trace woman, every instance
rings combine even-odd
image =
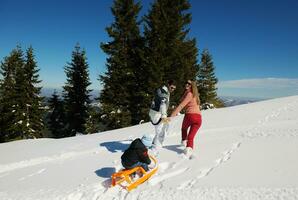
[[[185,91],[180,103],[176,108],[171,115],[171,117],[173,117],[177,115],[184,107],[185,109],[185,114],[182,125],[182,141],[181,143],[186,147],[184,151],[185,155],[190,156],[192,155],[192,151],[194,146],[194,138],[197,132],[201,125],[202,121],[200,109],[199,105],[200,105],[199,95],[197,87],[195,81],[188,80],[185,84]],[[189,127],[189,131],[188,133],[188,129]]]

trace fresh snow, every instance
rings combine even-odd
[[[170,129],[165,141],[164,147],[160,150],[157,158],[159,166],[158,172],[146,182],[130,192],[118,186],[110,188],[111,182],[110,177],[112,173],[121,169],[120,157],[132,140],[146,133],[154,134],[154,128],[150,123],[146,123],[126,128],[94,134],[61,139],[32,139],[0,144],[0,200],[31,200],[35,199],[48,200],[92,200],[125,199],[129,200],[140,199],[144,200],[159,199],[189,199],[218,200],[222,199],[261,200],[281,199],[290,200],[298,200],[298,96],[293,96],[232,107],[202,111],[203,124],[196,137],[195,142],[194,157],[190,159],[184,157],[182,153],[183,149],[180,145],[180,131],[183,115],[179,115],[171,120]]]

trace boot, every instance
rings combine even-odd
[[[192,155],[193,151],[194,150],[190,147],[186,147],[184,150],[184,152],[185,156],[190,157]]]

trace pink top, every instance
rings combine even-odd
[[[200,110],[199,106],[195,97],[194,98],[192,92],[188,91],[186,91],[183,96],[182,99],[183,99],[179,105],[176,108],[171,115],[171,117],[176,116],[185,106],[186,112],[187,113],[196,113],[200,114]]]

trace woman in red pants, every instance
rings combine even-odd
[[[185,155],[190,156],[192,155],[192,151],[194,146],[194,138],[201,125],[202,121],[200,108],[200,104],[199,95],[196,83],[197,82],[188,80],[185,84],[185,92],[181,100],[181,102],[176,108],[171,115],[171,117],[173,117],[177,115],[184,107],[185,109],[185,114],[182,125],[182,139],[181,143],[186,147],[184,151]],[[189,132],[188,130],[189,127]]]

